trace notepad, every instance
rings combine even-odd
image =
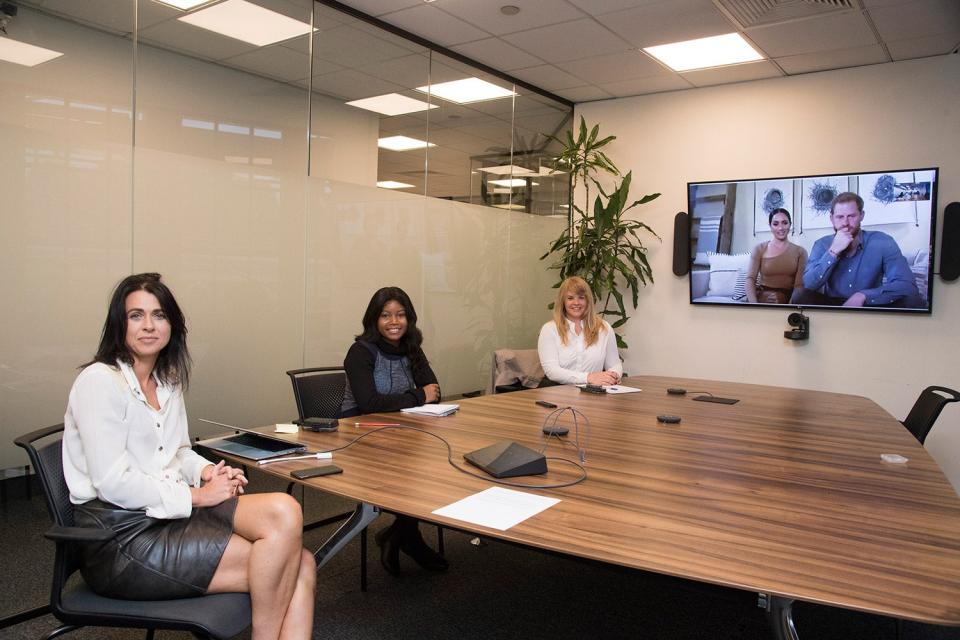
[[[459,409],[459,404],[428,404],[415,407],[401,409],[402,412],[418,415],[422,415],[440,417],[452,415]]]

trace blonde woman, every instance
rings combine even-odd
[[[566,279],[560,285],[553,311],[554,318],[543,325],[538,339],[538,354],[545,374],[550,381],[560,384],[582,384],[611,385],[619,383],[622,373],[622,366],[617,349],[615,335],[610,325],[595,313],[592,292],[584,279],[574,276]]]

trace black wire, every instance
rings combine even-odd
[[[447,447],[447,461],[454,468],[464,474],[483,480],[508,486],[532,489],[551,489],[572,486],[581,482],[587,478],[587,470],[578,463],[564,458],[552,457],[545,457],[546,460],[555,460],[569,463],[581,470],[581,476],[573,481],[562,483],[534,485],[513,482],[502,480],[486,475],[481,475],[463,467],[454,462],[452,456],[452,447],[446,439],[438,435],[423,429],[407,425],[381,427],[364,433],[342,446],[318,452],[319,453],[332,453],[346,449],[366,437],[385,430],[398,429],[406,429],[424,433],[441,441]]]

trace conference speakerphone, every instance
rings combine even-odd
[[[708,402],[730,405],[738,403],[739,399],[728,398],[713,396],[702,395],[691,398],[695,401]]]

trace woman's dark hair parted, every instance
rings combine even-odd
[[[400,340],[400,344],[410,360],[411,365],[415,370],[429,363],[421,347],[423,340],[422,333],[417,326],[417,315],[412,302],[407,294],[399,287],[391,286],[381,288],[373,294],[362,320],[363,332],[354,339],[370,343],[376,343],[381,337],[378,327],[378,319],[385,305],[392,300],[398,302],[404,309],[407,321],[407,328]]]
[[[126,343],[127,318],[126,313],[126,298],[132,293],[142,290],[155,296],[170,324],[171,332],[169,343],[159,354],[154,371],[160,381],[166,384],[179,384],[184,391],[188,387],[191,361],[186,342],[187,329],[184,315],[170,290],[161,280],[161,275],[157,273],[143,273],[127,276],[117,285],[112,294],[99,345],[93,360],[81,366],[83,369],[96,361],[114,367],[117,360],[133,365],[133,358]]]
[[[777,208],[769,212],[768,218],[768,224],[772,224],[773,217],[778,213],[782,213],[787,217],[788,223],[792,224],[792,220],[789,211],[784,208]]]

